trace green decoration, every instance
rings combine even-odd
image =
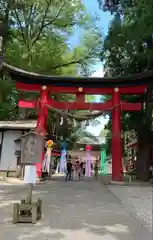
[[[101,149],[101,155],[100,168],[100,175],[106,175],[107,174],[106,167],[106,150],[105,149]]]

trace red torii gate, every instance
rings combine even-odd
[[[22,108],[38,108],[38,112],[37,131],[43,133],[41,134],[46,134],[46,128],[48,113],[48,108],[47,106],[66,110],[70,110],[74,109],[83,110],[87,109],[94,110],[98,110],[103,111],[112,110],[112,181],[122,181],[122,154],[121,131],[121,111],[139,111],[142,107],[141,103],[129,103],[121,100],[121,95],[144,94],[145,91],[152,79],[153,73],[152,71],[145,73],[145,77],[141,74],[137,74],[133,76],[128,77],[108,78],[83,78],[85,77],[79,78],[69,77],[49,76],[26,72],[26,71],[4,64],[4,68],[9,72],[12,79],[16,81],[16,88],[21,91],[28,92],[40,92],[40,98],[34,101],[26,101],[20,98],[18,106]],[[111,95],[112,99],[107,102],[103,103],[89,103],[85,102],[85,94],[106,95]],[[58,102],[51,98],[49,100],[49,93],[55,94],[62,93],[72,94],[76,94],[76,102]],[[42,170],[42,160],[41,163],[36,165],[37,169],[38,176],[41,176]]]
[[[84,98],[85,94],[89,94],[90,91],[87,89],[79,88],[75,91],[76,95],[76,102],[58,102],[53,99],[48,99],[48,95],[51,89],[44,85],[40,91],[40,99],[35,101],[31,101],[19,100],[19,107],[24,108],[37,108],[38,106],[39,111],[37,125],[37,130],[42,132],[45,134],[47,118],[48,116],[48,111],[47,104],[51,107],[60,109],[69,110],[84,110],[88,109],[93,110],[107,111],[112,109],[112,181],[122,181],[122,153],[121,132],[121,111],[137,111],[141,110],[141,103],[127,103],[120,100],[120,96],[125,90],[121,88],[114,88],[112,92],[112,100],[104,103],[86,103]],[[17,83],[16,86],[18,90],[26,91],[32,88],[27,84]],[[104,88],[102,89],[98,89],[98,91],[94,90],[94,94],[98,94],[99,90],[105,94],[110,94],[110,89]],[[56,88],[52,89],[52,93],[57,93],[61,92],[60,86]],[[39,173],[39,177],[41,174],[41,165],[37,165],[37,170]],[[144,92],[144,88],[140,88],[136,91],[140,93]],[[74,93],[75,88],[69,88],[69,93]],[[67,94],[67,89],[63,88],[63,92]],[[130,93],[130,89],[127,89],[129,93]],[[32,90],[37,91],[36,88]],[[39,100],[39,106],[37,105]]]

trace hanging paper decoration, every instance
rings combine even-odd
[[[92,159],[91,152],[92,146],[88,145],[87,144],[85,148],[86,152],[86,161],[85,176],[87,177],[91,177],[92,175],[92,171],[91,167]]]
[[[106,173],[106,151],[103,147],[103,149],[101,149],[101,158],[100,165],[101,165],[100,168],[101,166],[100,171],[101,175],[105,175]]]
[[[59,169],[60,173],[65,173],[66,167],[66,157],[67,153],[66,149],[66,145],[67,144],[63,143],[61,145],[61,151],[60,166],[59,165],[60,171]]]
[[[44,171],[49,173],[50,171],[51,157],[52,148],[53,144],[54,144],[52,140],[48,140],[47,143],[47,149],[44,160],[44,166],[43,167]]]
[[[58,174],[59,172],[59,165],[60,165],[58,161],[55,173]]]
[[[56,169],[55,173],[58,174],[60,169],[60,160],[58,158],[57,163]],[[61,153],[60,153],[57,151],[56,151],[54,156],[56,156],[61,157]]]
[[[47,142],[47,146],[50,148],[52,148],[53,144],[54,144],[52,140],[48,140]]]

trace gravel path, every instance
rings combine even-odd
[[[15,225],[11,223],[12,219],[12,204],[23,197],[26,192],[22,186],[17,187],[9,186],[0,186],[0,223],[1,239],[8,240],[66,240],[123,240],[145,240],[143,239],[151,240],[152,238],[151,233],[137,222],[123,207],[119,200],[109,191],[107,187],[94,180],[86,180],[78,182],[64,182],[64,178],[56,178],[51,183],[41,184],[36,187],[33,192],[34,199],[41,197],[43,201],[43,218],[36,225],[26,224],[19,224]]]
[[[117,198],[119,198],[124,205],[127,210],[131,212],[134,217],[144,226],[147,227],[152,233],[153,224],[152,226],[152,221],[153,201],[153,197],[152,186],[149,187],[145,186],[117,186],[109,185],[108,188]]]

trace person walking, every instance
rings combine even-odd
[[[85,177],[85,172],[86,164],[87,163],[83,162],[83,177]]]
[[[80,180],[80,164],[78,159],[76,162],[76,179],[77,181]]]
[[[84,165],[83,161],[81,161],[80,166],[80,176],[83,176],[83,165]]]
[[[76,180],[76,164],[73,164],[72,169],[72,174],[73,180]]]
[[[71,180],[72,174],[72,164],[70,160],[67,162],[66,176],[66,181]]]

